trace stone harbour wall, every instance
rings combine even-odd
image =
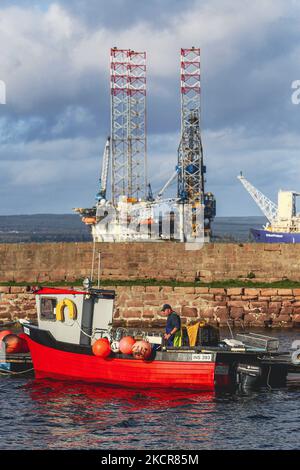
[[[199,318],[204,319],[214,325],[225,326],[229,319],[231,325],[239,327],[243,325],[250,327],[262,327],[268,324],[274,327],[300,327],[300,289],[226,288],[189,287],[147,286],[116,287],[112,286],[107,289],[115,289],[117,295],[115,307],[114,322],[115,326],[149,327],[164,327],[165,319],[160,312],[161,305],[168,302],[180,314],[184,324],[190,323]],[[13,320],[20,318],[34,319],[36,317],[35,298],[29,291],[27,287],[0,287],[0,326]]]
[[[189,281],[199,280],[203,282],[231,279],[245,279],[249,278],[253,281],[271,282],[286,279],[300,281],[300,244],[227,244],[217,243],[205,244],[201,249],[193,251],[186,250],[185,243],[164,242],[162,243],[99,243],[96,247],[96,252],[101,251],[101,279],[121,280],[128,279],[147,279]],[[76,280],[90,275],[91,270],[93,243],[32,243],[30,244],[0,244],[0,282],[34,283],[67,281],[71,283]]]

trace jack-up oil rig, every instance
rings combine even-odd
[[[168,239],[186,241],[184,226],[188,211],[192,229],[191,235],[209,242],[211,235],[211,225],[216,213],[216,202],[213,194],[205,191],[205,178],[206,168],[204,164],[201,134],[200,69],[200,48],[181,49],[181,134],[177,164],[174,172],[155,197],[147,176],[146,90],[146,53],[113,47],[111,51],[110,75],[111,83],[111,133],[106,142],[103,155],[99,190],[96,196],[96,205],[89,209],[76,208],[84,223],[91,226],[93,241],[158,241]],[[177,195],[171,198],[162,198],[165,192],[177,179]],[[168,223],[167,237],[163,228],[167,219]]]

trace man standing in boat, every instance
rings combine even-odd
[[[161,311],[163,314],[168,315],[167,320],[166,329],[166,333],[164,334],[164,338],[167,342],[166,345],[170,347],[174,346],[177,347],[181,346],[181,321],[180,317],[172,308],[169,304],[164,304]]]

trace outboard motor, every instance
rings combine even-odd
[[[238,364],[236,371],[236,379],[238,387],[244,390],[245,389],[253,388],[253,387],[257,386],[260,379],[262,375],[262,371],[260,366],[255,365],[251,364]]]

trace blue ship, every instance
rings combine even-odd
[[[249,229],[256,242],[267,243],[300,243],[300,214],[297,213],[296,208],[296,198],[300,196],[300,193],[295,191],[285,191],[279,190],[278,195],[278,205],[277,205],[265,196],[261,191],[256,188],[243,176],[242,171],[238,178],[242,184],[254,200],[264,214],[268,221],[267,225],[261,229]]]
[[[267,243],[300,243],[300,233],[288,232],[274,232],[263,229],[250,229],[250,231],[256,242]]]

